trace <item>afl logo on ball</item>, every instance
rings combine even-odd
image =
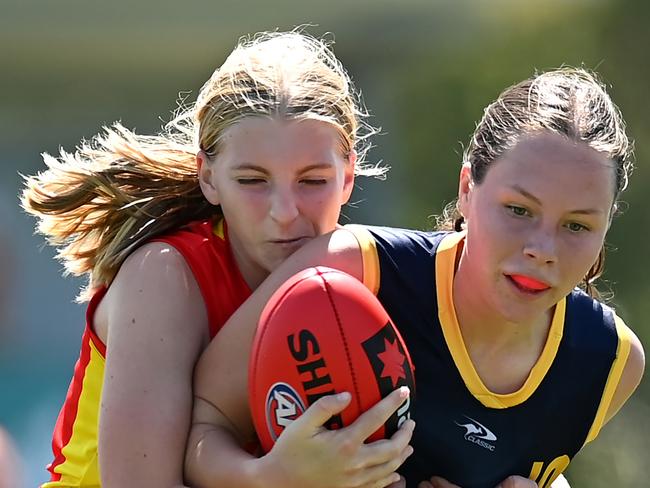
[[[292,386],[286,383],[278,382],[271,386],[266,397],[266,418],[268,430],[274,442],[283,430],[294,420],[298,418],[305,410],[305,406],[299,395]]]

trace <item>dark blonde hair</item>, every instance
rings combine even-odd
[[[583,69],[565,67],[537,75],[508,88],[500,94],[496,101],[487,107],[463,155],[463,163],[470,166],[473,181],[478,185],[482,182],[490,166],[525,136],[541,132],[560,134],[572,141],[580,142],[605,155],[613,162],[616,177],[614,205],[620,193],[627,187],[632,167],[632,145],[626,134],[624,120],[602,84],[595,75]],[[454,201],[447,206],[437,221],[439,230],[462,230],[464,221]],[[583,279],[581,286],[592,296],[599,296],[594,283],[604,270],[605,250],[604,245],[597,259]]]
[[[48,170],[27,178],[21,201],[24,209],[38,218],[37,228],[58,251],[58,257],[65,265],[66,273],[89,276],[89,288],[81,296],[86,299],[93,288],[110,283],[124,259],[138,246],[155,236],[195,220],[220,214],[220,208],[211,205],[202,194],[197,178],[195,156],[202,149],[212,161],[218,155],[225,131],[244,117],[261,116],[320,120],[333,125],[339,131],[341,151],[347,157],[352,150],[357,152],[356,174],[382,177],[387,169],[365,163],[365,155],[370,146],[368,138],[377,131],[364,121],[366,113],[349,77],[327,43],[300,32],[294,31],[285,33],[263,33],[242,40],[201,89],[195,103],[179,110],[160,134],[148,136],[138,135],[117,123],[78,147],[73,155],[62,150],[58,158],[43,154]]]

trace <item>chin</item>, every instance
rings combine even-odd
[[[539,303],[528,303],[515,300],[502,296],[493,303],[494,309],[502,318],[505,322],[514,323],[527,323],[539,317],[545,310]]]

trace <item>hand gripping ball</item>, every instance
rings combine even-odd
[[[350,424],[362,413],[399,386],[409,386],[412,395],[368,441],[390,437],[409,416],[414,390],[414,369],[403,341],[383,307],[372,293],[359,281],[346,273],[325,267],[318,267],[305,270],[290,278],[272,297],[262,313],[254,341],[249,372],[249,393],[253,421],[264,452],[268,452],[284,428],[305,411],[307,407],[322,396],[347,391],[352,395],[351,403],[344,411],[328,420],[326,427],[334,429]]]

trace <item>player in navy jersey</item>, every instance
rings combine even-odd
[[[328,465],[339,463],[358,476],[354,486],[386,486],[398,479],[393,472],[379,484],[366,482],[365,473],[390,469],[406,460],[399,470],[409,486],[461,486],[465,488],[491,488],[512,474],[543,487],[550,486],[574,456],[613,417],[637,387],[644,369],[644,354],[639,340],[609,306],[599,301],[593,282],[603,270],[605,237],[631,169],[629,143],[620,113],[596,78],[584,70],[566,68],[544,73],[506,89],[486,110],[463,157],[457,201],[440,220],[440,232],[431,233],[397,229],[350,226],[311,242],[284,262],[234,315],[203,354],[195,373],[195,394],[205,401],[195,404],[194,425],[214,424],[210,434],[190,439],[187,468],[203,456],[215,459],[212,481],[242,479],[227,486],[250,486],[263,473],[266,486],[347,486],[328,474]],[[393,406],[391,396],[377,404],[353,424],[338,431],[326,431],[319,426],[347,405],[346,397],[324,397],[284,431],[271,451],[258,459],[244,454],[234,443],[254,436],[247,399],[247,358],[257,319],[269,296],[293,273],[316,264],[340,269],[363,281],[377,295],[405,339],[414,364],[417,393],[413,414],[417,426],[409,447],[394,452],[394,463],[379,462],[382,445],[363,445],[363,435],[381,425]]]

